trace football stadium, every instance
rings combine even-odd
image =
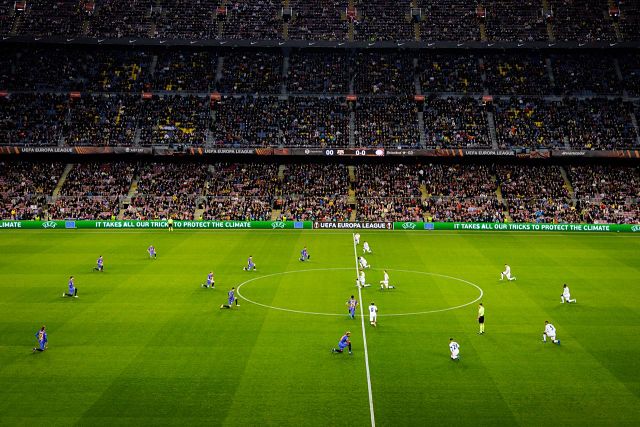
[[[479,425],[494,426],[636,426],[640,421],[640,4],[637,0],[0,0],[0,425],[373,426]]]

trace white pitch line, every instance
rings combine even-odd
[[[371,426],[375,427],[375,419],[373,402],[370,370],[369,366],[368,351],[364,318],[363,303],[360,285],[358,283],[358,292],[360,304],[361,323],[365,356],[365,362],[367,379],[369,404],[371,421]],[[356,283],[358,279],[358,259],[354,233],[352,235],[353,247],[354,251]]]

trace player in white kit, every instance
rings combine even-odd
[[[363,242],[363,253],[372,253],[372,252],[368,243],[369,242],[365,242],[367,241]]]
[[[560,340],[556,339],[556,330],[554,326],[550,323],[547,321],[545,321],[545,328],[543,334],[543,342],[546,343],[548,336],[552,341],[554,343],[560,345]]]
[[[511,276],[511,269],[509,265],[505,264],[505,270],[501,273],[501,277],[500,280],[503,280],[505,276],[509,281],[516,280],[516,278],[515,276]]]
[[[369,307],[369,316],[370,324],[375,327],[377,326],[377,315],[378,309],[374,302],[371,302],[370,306]]]
[[[357,286],[363,288],[371,286],[370,284],[366,283],[365,271],[361,270],[357,282]]]
[[[570,292],[569,288],[566,283],[563,286],[563,292],[561,296],[561,303],[566,303],[564,302],[571,303],[575,303],[578,301],[575,299],[571,299],[570,296]]]
[[[359,245],[360,241],[360,235],[359,233],[355,233],[354,236],[354,241],[355,245]]]
[[[359,256],[359,264],[361,269],[371,268],[370,267],[370,266],[365,258],[361,256],[360,258]]]
[[[450,338],[449,349],[450,347],[450,356],[452,360],[457,361],[459,360],[460,354],[459,356],[460,351],[460,347],[458,343],[452,338]]]
[[[381,289],[395,289],[395,286],[391,285],[389,285],[389,276],[386,270],[384,270],[384,278],[380,282]]]

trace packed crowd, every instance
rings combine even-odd
[[[420,134],[417,114],[416,103],[407,97],[392,98],[365,98],[359,99],[355,114],[355,128],[354,133],[355,145],[359,147],[389,147],[393,148],[404,147],[415,148],[420,146]]]
[[[322,93],[343,94],[348,93],[349,73],[349,59],[346,52],[314,52],[296,51],[291,53],[289,61],[289,66],[287,80],[287,88],[290,93]]]
[[[358,202],[356,212],[356,219],[360,221],[419,221],[423,220],[422,196],[418,177],[419,165],[363,164],[355,167],[355,178],[354,187]]]
[[[515,222],[526,222],[549,223],[568,222],[573,223],[578,222],[577,212],[569,198],[569,191],[558,166],[517,167],[512,165],[501,165],[496,168],[496,174],[501,190],[502,196],[507,203],[509,216]]]
[[[128,146],[133,145],[137,126],[138,98],[130,95],[95,95],[70,100],[68,118],[63,135],[66,144],[72,146],[88,145],[107,146]]]
[[[461,0],[405,0],[394,2],[383,0],[317,0],[312,2],[299,0],[260,0],[249,2],[219,0],[98,0],[90,2],[40,0],[33,2],[27,1],[25,10],[15,10],[14,2],[4,1],[0,7],[0,32],[19,35],[112,38],[137,37],[191,39],[237,39],[348,40],[351,27],[355,40],[413,40],[415,35],[411,12],[414,7],[421,11],[422,17],[418,25],[422,40],[480,40],[480,26],[484,23],[488,40],[529,41],[549,40],[548,23],[556,40],[599,41],[618,41],[617,27],[623,40],[638,40],[640,32],[640,6],[629,0],[523,0],[495,0],[478,3]],[[292,18],[282,19],[283,7],[291,7]],[[619,18],[614,19],[609,12],[610,5],[619,8]],[[487,17],[480,20],[475,9],[480,4]]]
[[[271,220],[273,199],[278,193],[278,166],[273,164],[217,164],[210,167],[210,177],[205,186],[205,192],[206,196],[202,218],[208,220]]]
[[[440,54],[429,53],[421,55],[419,59],[417,72],[420,79],[422,93],[427,94],[435,92],[478,93],[483,93],[482,81],[478,58],[476,55]]]
[[[0,97],[0,144],[13,145],[58,145],[63,134],[67,107],[67,97],[53,94],[13,94],[7,97]]]
[[[139,219],[240,220],[401,221],[462,221],[562,223],[639,223],[640,217],[640,170],[637,166],[589,165],[580,166],[484,164],[361,164],[351,167],[335,164],[250,164],[218,163],[210,165],[195,163],[121,163],[93,163],[73,165],[58,195],[54,190],[60,185],[64,167],[63,163],[0,163],[0,218],[5,219]]]
[[[608,55],[580,54],[566,54],[562,55],[552,55],[550,59],[552,64],[555,87],[558,94],[565,95],[588,95],[592,94],[611,95],[621,95],[624,84],[622,80],[617,75],[614,63],[614,57]]]
[[[425,102],[423,114],[425,139],[425,146],[441,148],[445,147],[468,148],[487,147],[491,146],[488,130],[488,125],[484,110],[477,99],[465,97],[461,98],[437,98],[430,97]]]
[[[227,97],[215,105],[215,118],[212,127],[214,144],[236,146],[286,146],[343,147],[348,145],[348,114],[346,104],[343,100],[335,98],[290,97],[286,100],[280,100],[275,97],[245,97],[239,98]]]
[[[513,98],[495,100],[495,124],[497,137],[500,148],[517,147],[544,148],[566,148],[596,150],[606,150],[630,148],[638,145],[638,134],[632,122],[631,115],[633,108],[631,104],[617,99],[565,99],[561,101],[555,101],[530,98]]]
[[[577,203],[576,208],[582,222],[591,223],[637,223],[640,218],[640,169],[636,167],[616,167],[600,165],[590,166],[570,166],[568,171]]]
[[[304,0],[290,0],[289,3],[292,8],[293,15],[291,21],[288,25],[288,35],[291,40],[344,40],[348,38],[348,29],[349,25],[346,15],[348,0],[316,0],[312,1]]]
[[[410,95],[415,93],[414,77],[414,68],[412,56],[396,53],[392,53],[368,52],[358,52],[353,59],[353,72],[352,77],[354,81],[354,89],[357,94],[399,94]]]
[[[0,219],[25,220],[44,218],[48,203],[63,172],[64,167],[63,163],[30,163],[26,162],[16,163],[2,162],[0,166]]]
[[[275,201],[275,208],[280,211],[278,219],[330,221],[350,221],[353,207],[349,204],[349,178],[346,166],[329,164],[318,167],[298,164],[291,164],[286,167],[281,185],[282,193]]]
[[[548,40],[548,36],[545,15],[543,11],[541,0],[522,0],[515,2],[512,0],[493,0],[488,2],[483,2],[486,7],[486,29],[489,40],[504,40],[533,41]]]
[[[491,94],[498,94],[541,95],[553,93],[551,86],[547,68],[543,57],[537,54],[521,55],[496,54],[484,57],[484,61],[486,73],[486,86]]]
[[[215,83],[215,72],[217,65],[218,58],[215,52],[201,51],[168,51],[157,55],[157,61],[154,74],[150,72],[145,74],[145,88],[149,90],[174,91],[191,91],[206,92],[213,88]]]
[[[139,123],[141,145],[171,145],[175,144],[194,145],[205,145],[210,129],[210,116],[209,99],[192,95],[185,96],[177,95],[168,95],[160,97],[155,96],[151,99],[142,101]]]
[[[219,83],[221,92],[230,93],[264,93],[273,94],[281,92],[282,78],[282,68],[283,58],[281,53],[268,51],[267,52],[255,51],[238,51],[225,56],[221,79]]]
[[[378,41],[401,40],[413,40],[414,36],[413,25],[410,24],[411,20],[410,14],[411,6],[411,0],[401,0],[393,2],[386,0],[358,0],[354,2],[357,10],[357,16],[354,22],[354,35],[356,40]]]

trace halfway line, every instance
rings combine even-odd
[[[356,272],[355,270],[356,278],[356,282],[358,285],[358,291],[360,306],[361,321],[365,358],[366,373],[367,377],[368,394],[371,422],[371,426],[375,427],[375,419],[373,402],[371,380],[368,356],[368,351],[364,318],[362,294],[361,293],[361,288],[358,281],[358,260],[355,239],[355,235],[352,234],[354,253]]]

